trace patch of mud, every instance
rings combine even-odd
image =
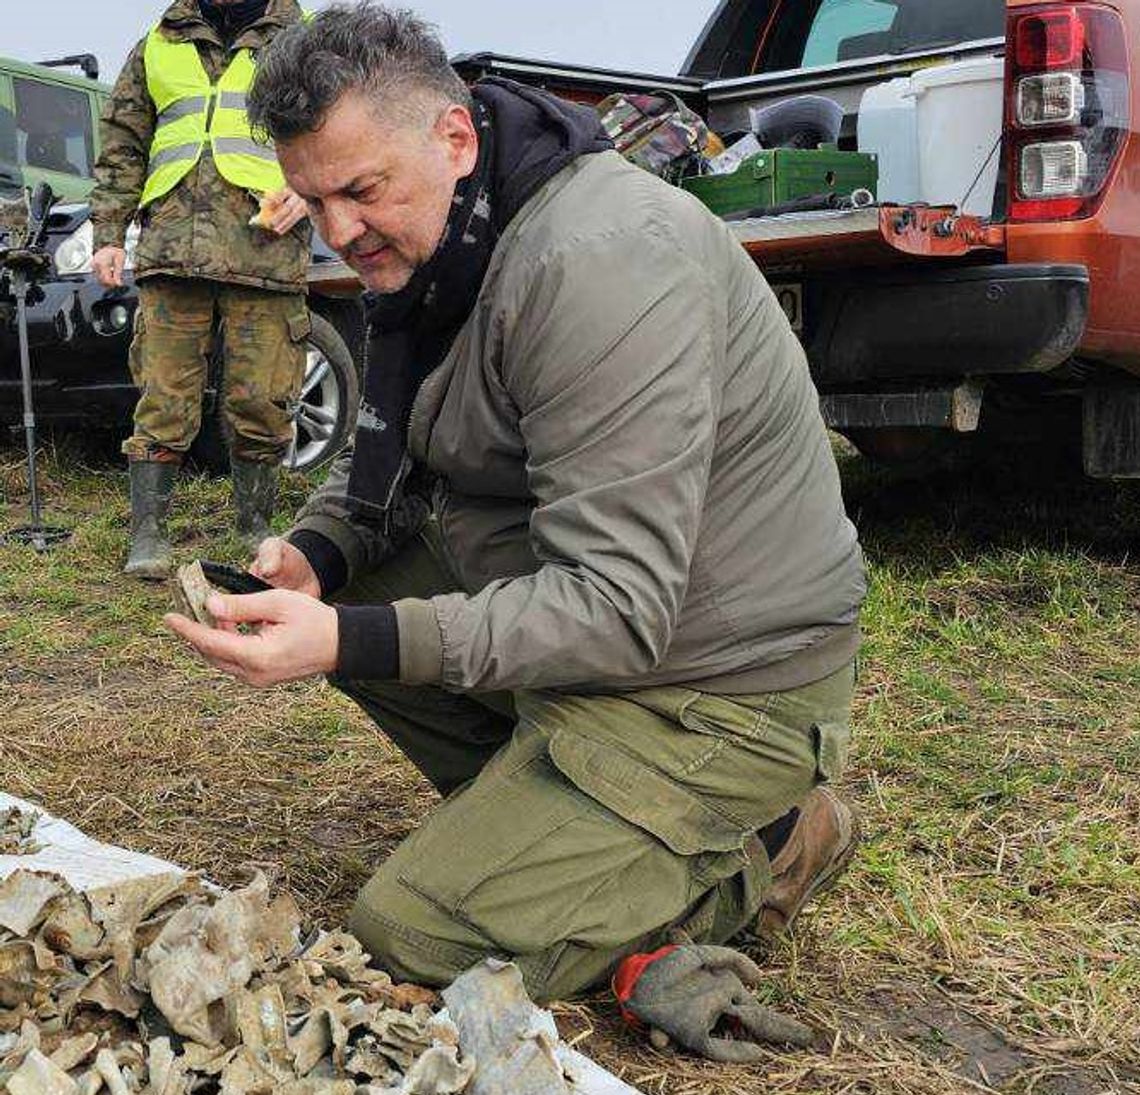
[[[877,990],[860,1001],[851,1015],[859,1039],[904,1042],[909,1049],[972,1082],[1001,1092],[1032,1092],[1036,1095],[1106,1095],[1136,1088],[1131,1086],[1137,1078],[1130,1078],[1129,1087],[1120,1087],[1121,1077],[1101,1068],[1076,1061],[1061,1061],[1054,1055],[1039,1055],[960,1008],[933,989],[916,985]]]

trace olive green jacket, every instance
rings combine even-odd
[[[692,197],[607,152],[580,158],[549,181],[521,210],[499,240],[473,311],[444,361],[423,383],[408,428],[410,454],[437,479],[432,504],[460,592],[397,603],[401,680],[467,690],[562,688],[609,693],[676,683],[730,695],[783,690],[821,679],[850,661],[859,643],[857,617],[866,586],[857,534],[844,513],[839,478],[802,348],[764,278],[723,223]],[[389,555],[395,545],[347,511],[344,494],[350,457],[343,458],[296,524],[331,539],[346,557],[350,578]]]
[[[148,90],[144,56],[145,36],[131,52],[105,107],[101,122],[102,149],[95,169],[96,185],[91,197],[95,247],[123,244],[128,223],[138,215],[141,231],[135,255],[135,277],[159,275],[195,277],[285,291],[302,290],[310,254],[311,226],[305,219],[283,238],[247,224],[259,206],[254,195],[225,181],[219,173],[207,147],[197,165],[177,187],[139,213],[138,206],[148,172],[148,155],[157,116]],[[256,51],[267,46],[279,29],[301,18],[298,0],[270,0],[265,15],[244,31],[227,51],[211,26],[201,17],[197,0],[175,0],[161,17],[162,30],[174,41],[194,41],[211,80],[219,79],[235,50],[246,47]]]

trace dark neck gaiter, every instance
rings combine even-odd
[[[199,0],[199,9],[203,18],[214,29],[228,47],[240,33],[264,15],[268,5],[268,0],[240,0],[232,4],[220,4],[212,0]]]

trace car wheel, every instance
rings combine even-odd
[[[962,435],[943,429],[919,427],[859,428],[840,431],[863,456],[877,463],[898,468],[929,469],[947,461],[960,452],[963,446]]]
[[[359,379],[352,356],[343,338],[331,322],[318,314],[311,313],[311,332],[306,344],[306,361],[300,396],[293,410],[294,438],[282,461],[283,467],[302,472],[314,470],[330,462],[349,440],[355,428],[359,398]],[[220,369],[211,369],[213,380],[199,435],[191,451],[193,460],[214,475],[226,475],[229,471],[228,427],[225,421],[220,394]]]
[[[296,471],[310,471],[329,463],[348,442],[355,428],[359,398],[359,383],[355,366],[348,348],[334,326],[320,315],[312,314],[312,334],[306,345],[307,357],[301,393],[294,412],[294,439],[283,461],[283,466]]]

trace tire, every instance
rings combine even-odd
[[[312,331],[308,341],[305,377],[294,417],[295,429],[294,441],[282,462],[285,467],[298,472],[312,471],[331,462],[353,436],[360,397],[358,373],[349,349],[333,324],[319,314],[311,313]]]
[[[349,441],[354,430],[359,399],[359,382],[357,369],[347,345],[335,326],[321,315],[311,312],[311,333],[306,343],[306,367],[300,395],[294,414],[294,440],[281,463],[285,468],[300,472],[313,471],[329,463]],[[213,474],[221,476],[229,473],[228,427],[225,421],[220,394],[220,365],[211,368],[211,383],[203,410],[202,427],[191,451],[192,460]]]
[[[877,463],[892,467],[913,470],[930,470],[954,458],[963,448],[963,437],[943,429],[916,427],[894,427],[875,429],[849,429],[840,431],[861,455]]]

